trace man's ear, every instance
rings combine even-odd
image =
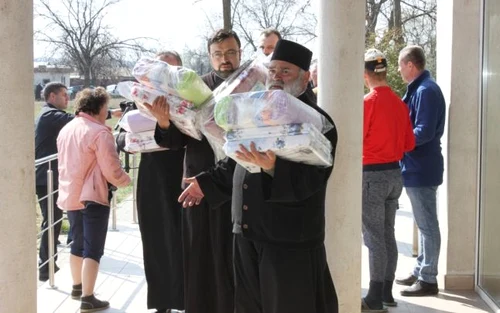
[[[311,76],[311,72],[310,71],[306,71],[304,74],[303,79],[303,83],[307,84],[309,81]]]

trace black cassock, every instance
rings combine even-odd
[[[304,312],[327,313],[338,313],[338,305],[335,288],[329,271],[324,244],[325,228],[325,199],[327,182],[333,167],[319,167],[288,161],[277,157],[273,176],[262,171],[258,173],[249,173],[243,169],[241,177],[241,188],[232,190],[240,183],[232,181],[240,174],[233,176],[237,165],[234,160],[227,158],[219,163],[216,167],[196,177],[205,195],[205,200],[213,206],[226,201],[234,195],[241,196],[241,207],[233,209],[241,213],[241,234],[235,234],[234,259],[236,290],[235,305],[235,313],[300,313]],[[333,124],[333,120],[316,105],[316,99],[309,87],[305,93],[298,98],[321,113]],[[334,158],[337,142],[337,132],[335,127],[324,135],[332,144],[332,155]],[[234,203],[239,203],[239,197]]]
[[[137,186],[137,203],[138,219],[143,247],[143,260],[148,290],[147,295],[147,309],[184,309],[184,291],[181,228],[182,221],[181,216],[182,208],[177,199],[181,191],[181,187],[184,149],[142,153],[139,166]],[[118,147],[123,148],[125,144],[124,139],[125,133],[121,132],[117,138]]]
[[[232,257],[232,229],[230,200],[216,208],[210,207],[204,199],[200,205],[185,209],[182,212],[184,270],[185,298],[185,307],[186,313],[234,313],[234,291]],[[184,177],[192,177],[215,166],[215,158],[212,148],[205,137],[200,141],[182,134],[172,123],[167,131],[156,127],[155,138],[159,145],[174,149],[186,148],[184,170]],[[213,72],[201,77],[211,90],[220,85],[224,80]]]

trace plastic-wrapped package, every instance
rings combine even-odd
[[[151,118],[152,117],[147,117],[139,112],[139,110],[133,110],[128,112],[121,118],[119,122],[119,126],[128,132],[137,133],[147,131],[154,130],[156,125],[156,120]]]
[[[124,150],[131,153],[135,153],[142,152],[140,153],[166,150],[168,149],[158,146],[154,138],[154,130],[150,130],[152,131],[148,131],[136,133],[126,133],[125,140],[125,145]]]
[[[214,119],[213,112],[215,104],[213,96],[208,102],[204,104],[197,117],[197,125],[200,125],[201,132],[205,136],[208,141],[214,152],[215,157],[216,161],[218,161],[225,158],[226,156],[223,150],[223,146],[225,142],[224,135],[225,131],[216,124]]]
[[[294,123],[310,123],[323,133],[331,129],[333,126],[325,117],[316,110],[293,96],[281,90],[271,90],[267,91],[262,91],[229,95],[220,99],[216,104],[214,110],[214,115],[217,125],[226,130],[241,128],[248,128],[268,126],[284,125]]]
[[[278,157],[295,162],[318,166],[331,166],[333,161],[331,153],[332,147],[330,141],[322,134],[318,131],[314,125],[305,123],[306,124],[294,124],[253,128],[237,129],[227,132],[226,137],[227,141],[224,146],[224,152],[249,171],[253,173],[259,172],[260,168],[252,164],[239,160],[236,156],[236,151],[240,150],[240,144],[249,149],[251,142],[254,142],[258,151],[264,152],[268,150],[275,152]]]
[[[214,117],[214,109],[216,100],[234,93],[239,93],[252,91],[265,90],[265,86],[267,74],[267,70],[263,63],[267,60],[264,56],[247,61],[243,64],[218,87],[213,92],[213,98],[207,101],[204,105],[199,116],[201,130],[209,142],[216,155],[217,160],[223,159],[226,156],[223,150],[223,146],[225,142],[224,135],[224,130],[216,124]]]
[[[220,98],[231,94],[264,90],[266,89],[267,69],[264,65],[265,60],[262,56],[253,60],[249,60],[242,65],[216,89],[214,91],[214,96],[217,101]]]
[[[156,59],[148,58],[141,58],[136,64],[133,69],[133,76],[141,83],[152,88],[172,94],[193,103],[197,108],[203,104],[213,93],[198,75],[197,73],[192,70],[182,67],[176,66],[172,66],[165,62]]]
[[[144,115],[156,122],[156,120],[144,105],[145,102],[151,104],[157,96],[165,96],[170,106],[169,111],[171,120],[181,132],[196,139],[201,140],[202,136],[197,123],[197,112],[199,109],[195,107],[193,103],[162,91],[154,89],[150,87],[133,82],[120,82],[117,86],[118,91],[122,96],[135,102],[140,112]]]

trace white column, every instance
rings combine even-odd
[[[29,0],[24,1],[14,0],[1,0],[0,5],[0,127],[0,206],[1,210],[0,231],[0,313],[36,312],[36,250],[34,164],[34,97],[33,74],[33,2]]]
[[[328,186],[326,212],[327,221],[326,246],[329,264],[338,293],[341,313],[349,313],[360,312],[361,286],[361,213],[362,179],[362,136],[363,114],[363,66],[365,19],[365,1],[337,0],[321,0],[319,19],[320,23],[319,88],[319,103],[333,118],[337,126],[338,140],[334,170]]]
[[[445,160],[445,169],[444,182],[439,191],[439,218],[441,227],[442,243],[439,271],[441,278],[444,273],[444,288],[449,289],[474,289],[476,226],[478,180],[479,119],[480,99],[481,59],[481,1],[455,0],[447,0],[438,2],[437,31],[437,82],[441,88],[446,99],[448,116],[445,135],[442,143]]]

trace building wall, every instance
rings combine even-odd
[[[62,73],[42,72],[37,72],[35,73],[34,74],[34,86],[35,86],[39,83],[45,83],[43,82],[47,80],[50,82],[60,82],[69,86],[70,80],[70,73]]]
[[[444,288],[449,289],[474,289],[475,255],[477,239],[476,232],[476,225],[478,202],[478,165],[480,105],[481,49],[481,1],[457,0],[449,0],[438,2],[437,33],[437,81],[444,93],[448,110],[447,133],[443,139],[443,150],[445,157],[445,181],[439,192],[439,214],[442,236],[442,246],[440,264],[440,273],[444,274]]]

